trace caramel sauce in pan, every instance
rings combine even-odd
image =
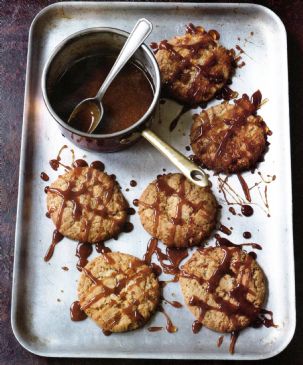
[[[49,261],[53,255],[55,248],[55,247],[64,237],[56,228],[53,232],[53,235],[51,244],[48,249],[46,254],[44,257],[44,261]]]
[[[95,123],[97,123],[101,116],[100,110],[98,107],[95,102],[90,101],[82,104],[78,107],[76,111],[71,117],[69,123],[72,127],[79,130],[83,132],[88,132],[93,127]]]
[[[128,63],[120,72],[109,87],[102,100],[102,104],[104,109],[104,115],[100,124],[94,132],[96,134],[108,134],[123,130],[129,127],[139,120],[146,112],[151,104],[153,99],[153,88],[151,83],[145,72],[137,65],[133,63]],[[62,76],[53,87],[50,93],[50,103],[62,120],[67,121],[76,105],[83,100],[90,97],[94,97],[107,76],[115,61],[115,57],[102,55],[96,55],[81,59],[73,64]],[[96,118],[96,112],[94,108],[84,109],[80,119],[74,121],[73,127],[79,130],[86,131],[94,118]]]

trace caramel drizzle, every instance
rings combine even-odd
[[[95,277],[91,272],[91,271],[84,267],[82,270],[87,277],[91,280],[94,285],[89,289],[89,293],[94,291],[96,287],[100,287],[101,291],[80,307],[84,311],[103,298],[113,295],[119,296],[123,300],[126,295],[126,286],[128,292],[135,286],[140,285],[141,282],[145,280],[144,274],[151,269],[145,267],[139,271],[137,271],[138,266],[142,265],[142,261],[137,260],[131,264],[128,270],[124,273],[119,270],[113,273],[111,277],[115,277],[120,274],[124,275],[123,279],[117,280],[114,288],[110,288],[104,284],[102,280]],[[142,323],[144,319],[138,308],[139,302],[135,301],[127,307],[122,309],[122,313],[130,318],[138,323]],[[106,330],[110,330],[121,321],[122,314],[118,313],[106,323]],[[152,294],[147,298],[155,301],[156,296]],[[113,299],[110,305],[114,306],[118,303]],[[129,285],[130,281],[135,281]],[[109,257],[113,260],[109,255],[106,256]],[[124,293],[121,292],[125,289]]]
[[[60,165],[66,169],[67,170],[71,170],[71,167],[66,165],[62,163],[61,162],[61,154],[63,150],[68,148],[68,146],[67,145],[63,145],[60,149],[55,159],[50,160],[49,163],[52,169],[56,171],[57,171]]]
[[[220,236],[219,234],[215,234],[214,236],[216,239],[216,246],[235,247],[239,247],[250,246],[255,249],[262,250],[262,246],[260,244],[256,243],[249,243],[235,244],[229,240],[225,238]]]
[[[171,319],[162,306],[160,304],[159,309],[159,310],[165,317],[167,322],[166,327],[167,332],[172,333],[173,333],[177,332],[178,328],[175,326],[174,325]]]
[[[166,247],[166,254],[162,252],[158,245],[158,239],[154,238],[151,238],[148,243],[147,250],[145,254],[143,259],[148,265],[152,265],[151,262],[153,254],[156,254],[158,261],[159,261],[164,273],[172,275],[175,275],[175,279],[172,280],[177,282],[177,276],[179,273],[179,266],[182,260],[188,256],[188,250],[185,248],[172,248]],[[169,265],[164,261],[169,262]]]
[[[227,274],[234,278],[236,276],[230,267],[231,265],[232,255],[236,248],[227,249],[227,248],[223,246],[224,255],[222,261],[213,274],[208,280],[200,277],[198,278],[190,273],[180,271],[180,276],[198,280],[201,285],[206,283],[206,292],[212,295],[213,299],[217,306],[213,306],[193,295],[189,300],[189,305],[198,307],[199,311],[199,316],[198,321],[203,324],[204,316],[208,310],[216,310],[225,313],[236,326],[237,322],[237,317],[235,316],[243,315],[247,317],[252,321],[256,318],[260,311],[260,308],[255,307],[247,298],[247,294],[251,294],[254,295],[255,293],[247,287],[248,276],[246,276],[252,263],[252,258],[248,255],[243,263],[240,261],[234,262],[233,265],[236,269],[241,271],[237,275],[237,283],[234,289],[230,290],[230,298],[234,300],[237,304],[233,304],[219,296],[216,292],[216,290],[222,277]]]
[[[238,173],[237,176],[242,188],[245,195],[247,201],[250,202],[251,202],[251,198],[250,191],[246,182],[242,175]]]
[[[178,67],[175,73],[172,77],[171,80],[166,82],[165,86],[170,90],[176,80],[181,79],[186,69],[196,69],[195,77],[189,90],[186,96],[192,99],[194,104],[199,97],[200,92],[204,93],[204,89],[198,88],[198,80],[203,76],[210,83],[218,84],[224,82],[224,75],[216,74],[213,68],[218,62],[214,53],[212,53],[209,58],[205,61],[204,65],[195,65],[192,61],[200,50],[216,46],[218,40],[220,36],[218,32],[214,30],[210,30],[208,33],[201,27],[195,27],[191,22],[186,29],[186,33],[203,36],[202,38],[191,44],[179,43],[175,45],[170,44],[167,40],[163,40],[158,44],[154,42],[150,45],[156,54],[159,50],[164,50],[168,52],[170,58],[178,63]],[[185,48],[189,50],[189,54],[187,57],[183,57],[176,49],[181,48]],[[233,56],[230,51],[231,62],[233,65]]]
[[[187,205],[193,210],[190,216],[189,220],[189,224],[187,224],[187,231],[185,241],[190,241],[192,236],[191,228],[192,224],[193,217],[204,205],[204,201],[197,204],[192,203],[189,199],[186,198],[186,179],[183,175],[180,177],[179,190],[177,191],[168,185],[165,180],[165,176],[158,176],[155,185],[157,191],[156,198],[155,202],[152,204],[148,204],[142,201],[139,201],[139,205],[143,205],[144,207],[149,208],[153,210],[153,236],[157,236],[158,232],[159,222],[161,211],[160,207],[161,201],[161,195],[163,194],[167,197],[175,195],[179,198],[176,208],[174,217],[170,218],[171,226],[170,231],[170,235],[168,239],[168,243],[172,244],[174,243],[177,227],[178,226],[182,226],[184,222],[182,215],[183,206]],[[207,217],[207,212],[201,212],[204,213]]]
[[[44,261],[49,261],[53,255],[55,248],[55,247],[64,237],[56,228],[53,232],[53,235],[51,244],[48,249],[46,254],[44,257]]]
[[[112,215],[112,225],[120,223],[115,217],[115,215],[108,210],[107,206],[111,199],[114,192],[115,185],[114,181],[109,181],[109,186],[104,188],[102,192],[104,196],[95,198],[96,206],[101,205],[101,208],[92,208],[91,204],[93,196],[91,190],[88,185],[92,180],[96,178],[94,174],[94,169],[90,167],[87,171],[84,183],[80,187],[78,190],[73,190],[76,188],[76,177],[81,174],[82,169],[76,166],[72,171],[75,180],[67,182],[67,189],[63,190],[56,188],[48,187],[47,192],[53,193],[58,195],[62,198],[62,202],[59,211],[56,222],[57,230],[61,227],[64,210],[67,206],[67,202],[71,200],[73,207],[73,216],[74,220],[79,220],[84,209],[93,215],[91,219],[87,217],[82,217],[81,226],[82,224],[81,231],[84,231],[82,241],[87,242],[93,218],[97,215],[106,218]],[[90,198],[88,204],[83,204],[79,201],[79,197],[83,194],[86,194]]]

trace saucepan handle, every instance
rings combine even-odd
[[[142,130],[142,136],[146,139],[159,151],[166,157],[170,160],[170,162],[182,172],[186,177],[190,181],[198,186],[203,187],[208,186],[208,178],[206,173],[199,167],[178,151],[158,137],[155,133],[148,129]]]

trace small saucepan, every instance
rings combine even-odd
[[[134,144],[137,140],[143,136],[157,149],[163,154],[191,181],[197,185],[204,187],[208,185],[208,181],[207,176],[203,170],[179,152],[162,140],[153,132],[149,128],[159,106],[159,100],[161,84],[160,74],[157,62],[151,50],[144,44],[138,49],[131,59],[142,68],[149,78],[152,84],[153,90],[153,99],[146,113],[136,122],[126,129],[110,134],[90,134],[77,130],[60,118],[54,109],[50,101],[50,96],[57,82],[71,65],[84,58],[99,54],[117,56],[122,48],[129,34],[122,30],[112,28],[98,27],[83,30],[73,34],[60,43],[56,48],[44,67],[42,78],[42,92],[45,103],[50,113],[58,125],[63,135],[80,148],[91,151],[106,152],[115,152],[126,148]]]

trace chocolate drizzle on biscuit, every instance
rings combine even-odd
[[[120,220],[115,218],[115,215],[108,209],[108,205],[112,198],[115,188],[115,183],[114,179],[108,179],[106,184],[103,183],[102,188],[102,193],[100,197],[93,197],[93,190],[89,187],[98,182],[94,167],[86,168],[85,179],[83,183],[78,187],[77,184],[78,177],[82,175],[83,171],[83,167],[75,167],[70,173],[72,178],[67,183],[67,188],[64,190],[59,188],[47,187],[47,192],[58,195],[63,199],[57,215],[56,224],[57,229],[60,229],[62,223],[64,211],[68,202],[72,202],[72,215],[74,220],[77,221],[81,219],[81,227],[82,241],[86,243],[89,239],[89,234],[94,217],[99,216],[104,219],[110,217],[112,226],[119,225],[121,224]],[[80,201],[80,195],[86,195],[89,201],[85,204]],[[88,216],[90,213],[91,217]]]
[[[212,295],[212,301],[210,305],[208,300],[204,300],[194,295],[189,299],[189,305],[197,307],[199,311],[198,321],[202,324],[207,311],[212,310],[218,311],[223,313],[230,319],[234,326],[237,326],[238,322],[238,316],[246,316],[251,324],[257,317],[260,312],[261,308],[256,307],[253,302],[249,301],[247,295],[255,295],[254,291],[247,286],[247,274],[251,269],[254,260],[248,255],[246,255],[244,260],[236,258],[233,254],[238,252],[238,248],[232,247],[220,246],[223,251],[223,256],[220,263],[211,276],[207,279],[202,277],[198,277],[191,273],[183,270],[181,270],[180,276],[186,278],[197,280],[202,285],[203,285],[208,295]],[[216,290],[221,280],[226,274],[236,279],[236,283],[233,289],[229,293],[231,301],[225,299],[218,294]],[[235,332],[232,343],[231,350],[231,354],[233,351],[234,343],[238,334]],[[204,255],[209,251],[216,249],[214,248],[209,248],[202,251]]]
[[[106,297],[113,298],[113,296],[117,296],[122,300],[124,300],[127,294],[134,286],[138,286],[146,277],[150,272],[150,268],[144,265],[142,260],[136,259],[131,262],[128,269],[124,272],[120,270],[114,270],[111,276],[115,281],[114,287],[109,287],[104,284],[103,280],[94,276],[90,270],[86,268],[82,268],[82,272],[90,279],[93,285],[91,291],[95,290],[98,292],[87,300],[83,300],[81,307],[84,311],[92,306],[99,301]],[[131,319],[131,321],[141,325],[145,319],[138,309],[140,303],[135,300],[129,306],[122,308],[122,313],[118,312],[110,319],[107,322],[104,326],[105,331],[111,331],[120,321],[123,315],[125,315]],[[102,253],[107,262],[111,265],[115,264],[115,260],[110,253]],[[148,299],[155,302],[158,300],[156,293],[152,291],[152,292],[148,294]],[[118,303],[112,298],[111,306],[115,307]],[[117,279],[118,275],[123,275],[123,278]]]
[[[169,79],[165,80],[164,85],[165,91],[169,94],[174,94],[174,83],[177,81],[183,83],[185,79],[190,81],[190,86],[187,92],[186,99],[190,105],[195,105],[202,101],[208,101],[211,97],[207,91],[210,87],[226,83],[225,77],[221,69],[216,67],[219,63],[217,56],[217,49],[219,49],[217,42],[220,37],[219,33],[215,30],[211,30],[207,33],[201,26],[195,26],[190,22],[186,28],[186,34],[182,39],[178,38],[172,42],[165,40],[158,43],[152,42],[151,47],[156,55],[160,50],[168,52],[169,59],[177,64],[176,69]],[[232,69],[234,63],[234,50],[226,51],[226,61]],[[201,55],[204,49],[207,49],[209,54],[203,61],[202,65],[196,61]],[[187,54],[181,53],[184,49],[188,50]],[[194,76],[191,80],[190,72],[194,72]]]
[[[164,194],[165,197],[174,196],[178,196],[178,202],[176,205],[175,216],[170,218],[170,223],[171,223],[169,235],[167,239],[167,244],[174,244],[177,230],[179,225],[181,228],[185,223],[183,216],[182,218],[183,207],[186,206],[190,207],[192,211],[189,218],[189,222],[187,224],[188,229],[185,237],[184,242],[188,242],[191,246],[193,232],[192,232],[193,218],[197,212],[203,209],[205,203],[203,201],[196,204],[187,198],[186,185],[187,180],[186,180],[185,176],[181,175],[178,190],[176,190],[168,184],[166,175],[159,175],[154,183],[156,190],[156,198],[153,204],[149,204],[141,200],[137,203],[142,206],[153,210],[153,236],[158,236],[159,221],[162,210],[161,207],[161,199]],[[205,216],[207,215],[207,212],[204,212]]]

